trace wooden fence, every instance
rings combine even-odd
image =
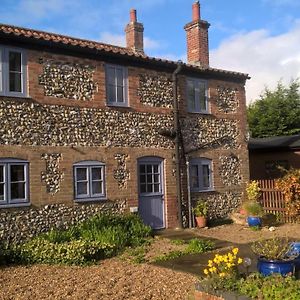
[[[260,200],[265,212],[270,213],[276,215],[277,219],[282,222],[291,223],[292,223],[296,222],[295,218],[292,217],[287,214],[285,206],[284,196],[280,191],[275,188],[275,180],[258,180],[259,185],[261,189],[261,196]]]

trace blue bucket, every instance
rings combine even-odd
[[[255,217],[249,216],[248,218],[247,216],[247,221],[249,226],[252,227],[259,226],[260,228],[262,224],[261,219],[260,217]]]

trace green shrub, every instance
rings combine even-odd
[[[93,241],[80,240],[76,240],[67,242],[59,243],[54,243],[47,240],[42,237],[38,237],[24,244],[20,248],[20,257],[22,262],[29,263],[63,264],[78,265],[87,264],[85,263],[110,256],[114,249],[114,245],[106,244]]]
[[[214,244],[212,241],[208,240],[203,240],[196,238],[190,240],[186,249],[185,252],[189,254],[194,254],[206,252],[211,250],[214,248]]]
[[[270,276],[265,277],[257,273],[252,274],[245,279],[241,279],[238,284],[238,291],[242,294],[246,295],[254,299],[275,300],[296,300],[300,299],[300,281],[295,280],[293,277],[283,277],[278,274],[274,274]]]

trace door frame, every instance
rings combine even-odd
[[[159,163],[160,172],[161,188],[161,193],[157,193],[156,195],[162,197],[162,211],[163,223],[162,227],[154,229],[162,229],[166,228],[166,207],[165,186],[165,182],[164,165],[164,161],[165,159],[159,156],[142,156],[137,159],[137,175],[138,195],[138,207],[139,209],[141,195],[140,188],[140,170],[139,165],[145,163],[145,164],[150,163]],[[147,195],[144,196],[147,197]]]

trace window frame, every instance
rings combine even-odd
[[[25,160],[10,158],[6,158],[8,159],[0,159],[0,166],[3,166],[3,171],[4,179],[3,177],[4,189],[4,199],[0,201],[0,208],[11,207],[24,206],[30,205],[29,192],[29,162]],[[24,190],[25,198],[11,199],[11,186],[12,182],[10,178],[11,172],[11,166],[13,165],[19,165],[23,166],[24,170],[24,181],[17,181],[20,182],[24,182]]]
[[[0,45],[0,66],[1,64],[0,70],[1,68],[0,75],[0,96],[17,97],[27,97],[27,55],[26,50],[18,48],[13,47],[9,47]],[[9,67],[9,53],[11,52],[16,52],[21,54],[21,92],[11,91],[9,89],[9,78],[10,74]]]
[[[106,64],[105,66],[105,70],[106,86],[105,84],[106,90],[106,102],[107,106],[125,107],[129,107],[128,100],[128,71],[127,67],[119,65],[110,64]],[[116,73],[117,68],[122,70],[123,84],[122,89],[123,87],[123,102],[117,102],[117,86],[118,88],[117,82],[114,83],[115,91],[115,97],[114,101],[110,101],[109,94],[109,88],[108,88],[110,84],[109,81],[109,68],[113,68]],[[114,76],[115,81],[117,80],[117,76]]]
[[[187,108],[188,112],[193,113],[210,114],[209,95],[208,81],[204,79],[195,78],[191,77],[188,77],[186,80],[186,90]],[[199,85],[200,83],[204,83],[205,87],[205,99],[206,109],[201,109],[200,101],[200,97],[198,102],[197,100],[196,102],[197,97],[196,86],[197,83]],[[195,109],[194,109],[190,106],[189,95],[189,82],[192,82],[193,84],[193,88],[195,96],[194,95]],[[198,91],[198,95],[199,97],[199,93]]]
[[[80,202],[81,201],[85,202],[90,201],[105,200],[106,198],[106,193],[105,170],[105,165],[103,162],[97,161],[81,161],[79,162],[74,164],[73,166],[74,192],[74,198],[76,202]],[[92,189],[92,184],[96,181],[92,179],[92,170],[96,168],[101,168],[101,179],[99,180],[95,180],[101,182],[102,192],[103,193],[93,194]],[[84,182],[86,181],[87,183],[87,194],[82,195],[78,195],[77,189],[77,183],[80,182]],[[86,180],[77,181],[77,169],[86,169]]]
[[[205,158],[191,158],[189,162],[190,190],[193,192],[205,192],[214,191],[213,172],[213,162],[211,159]],[[192,174],[191,170],[193,166],[197,166],[197,187],[193,187],[192,184]],[[207,187],[204,186],[203,166],[208,166],[209,174],[208,178],[209,182],[209,186]]]

